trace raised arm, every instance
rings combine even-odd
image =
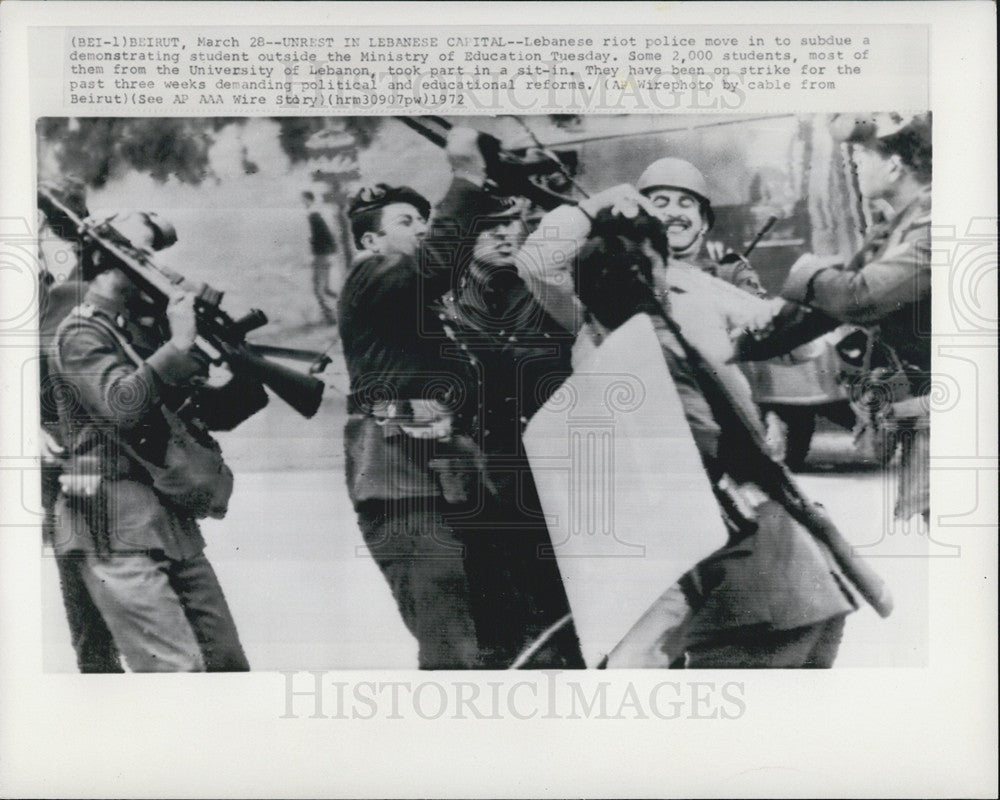
[[[607,209],[626,217],[635,217],[640,207],[646,207],[648,203],[630,184],[621,184],[598,193],[574,206],[568,205],[560,206],[544,216],[536,229],[527,240],[519,255],[518,270],[523,280],[548,313],[562,326],[573,333],[578,333],[584,322],[584,308],[576,296],[574,271],[578,256],[591,233],[593,221],[601,210]]]

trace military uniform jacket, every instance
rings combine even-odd
[[[915,395],[927,394],[929,388],[931,319],[930,315],[931,261],[930,257],[931,191],[929,185],[887,224],[876,227],[867,238],[863,247],[846,266],[831,263],[832,259],[806,255],[794,266],[780,294],[788,299],[803,302],[841,321],[869,326],[878,324],[882,340],[894,349],[911,374],[911,389]]]
[[[342,287],[338,314],[340,335],[350,378],[349,417],[345,430],[346,475],[349,495],[356,506],[363,501],[439,496],[442,492],[428,462],[433,454],[433,442],[409,437],[398,424],[407,421],[407,404],[414,400],[435,399],[454,411],[464,400],[468,385],[475,385],[475,376],[468,358],[449,342],[433,305],[444,286],[424,280],[416,259],[397,255],[361,254]]]
[[[155,549],[174,559],[188,558],[202,551],[204,544],[195,521],[179,509],[167,507],[153,490],[151,476],[120,444],[126,443],[149,462],[161,463],[170,431],[160,409],[162,404],[200,421],[208,430],[232,429],[267,401],[261,385],[236,377],[220,389],[195,388],[190,380],[204,373],[205,367],[197,358],[174,347],[157,328],[137,324],[122,307],[91,290],[86,294],[83,305],[64,320],[54,344],[59,370],[55,390],[60,428],[72,461],[90,460],[102,476],[103,513],[95,515],[84,498],[63,498],[55,551],[108,549],[112,552],[147,552]],[[106,326],[111,325],[145,362],[137,366]],[[96,518],[103,530],[94,530]],[[103,538],[102,548],[94,539]]]

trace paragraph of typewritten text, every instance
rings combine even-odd
[[[122,110],[152,114],[257,113],[276,111],[295,114],[324,113],[340,110],[352,113],[481,113],[501,108],[527,112],[604,110],[657,113],[674,110],[727,111],[768,111],[793,101],[799,109],[824,109],[858,95],[872,107],[880,104],[871,92],[885,92],[886,105],[924,107],[927,101],[927,73],[911,66],[926,62],[926,29],[920,26],[817,26],[642,27],[500,28],[486,36],[481,28],[436,28],[433,34],[413,35],[412,29],[301,29],[63,28],[61,70],[51,70],[61,90],[40,93],[79,113]]]

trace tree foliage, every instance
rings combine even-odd
[[[39,148],[48,150],[62,174],[75,176],[95,189],[130,170],[149,175],[161,183],[172,176],[181,182],[194,185],[214,176],[211,169],[210,152],[218,133],[230,125],[246,125],[246,118],[44,118],[37,123]],[[283,117],[275,119],[279,127],[278,139],[281,147],[291,163],[306,161],[311,154],[305,145],[311,136],[322,129],[337,128],[353,138],[355,150],[369,147],[382,121],[374,117],[350,118]],[[247,157],[244,149],[244,168],[250,174],[258,168]]]
[[[185,183],[198,184],[210,175],[209,154],[217,131],[240,120],[216,118],[44,118],[38,124],[39,146],[51,148],[60,169],[65,174],[75,175],[90,186],[99,187],[130,169],[147,174],[161,182],[172,176]]]

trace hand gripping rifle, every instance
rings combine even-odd
[[[724,432],[728,446],[741,457],[741,472],[753,476],[753,481],[774,501],[781,505],[790,516],[827,547],[840,569],[869,604],[883,617],[889,616],[893,607],[891,593],[878,574],[854,554],[850,545],[821,506],[811,501],[803,494],[785,466],[769,456],[757,427],[731,395],[727,387],[699,352],[687,339],[677,323],[658,300],[648,277],[632,268],[626,281],[620,274],[614,278],[617,289],[625,293],[629,287],[635,290],[628,295],[636,308],[660,318],[679,344],[715,419]],[[639,231],[642,224],[649,221],[643,211],[636,220],[613,221],[614,225]],[[645,229],[656,233],[658,225],[647,224]],[[635,238],[638,233],[632,232],[629,238]]]
[[[532,153],[525,149],[505,149],[497,137],[479,131],[477,143],[486,165],[486,176],[496,194],[512,197],[525,197],[543,210],[551,210],[559,205],[576,203],[562,193],[572,182],[571,173],[577,168],[577,153],[571,150],[549,151]],[[398,120],[437,146],[444,148],[447,143],[447,132],[454,126],[446,120],[437,116],[415,117],[398,116]]]
[[[745,418],[742,409],[729,395],[728,390],[696,349],[688,342],[672,317],[661,307],[660,316],[683,350],[716,420],[727,433],[734,448],[746,461],[746,471],[769,497],[780,505],[800,524],[828,548],[839,568],[880,616],[888,617],[894,608],[891,593],[879,575],[853,553],[851,547],[821,506],[809,500],[794,481],[787,468],[768,454],[755,426]]]
[[[245,339],[246,334],[265,325],[268,320],[262,311],[255,309],[235,321],[219,306],[224,293],[205,284],[196,284],[187,280],[181,275],[153,262],[147,252],[136,247],[107,221],[95,224],[80,218],[50,187],[40,186],[38,190],[38,205],[49,221],[65,230],[71,225],[84,245],[96,248],[126,274],[152,301],[156,310],[163,313],[174,290],[180,289],[194,293],[198,335],[195,344],[213,363],[226,363],[232,371],[252,376],[270,389],[304,417],[311,418],[318,410],[324,389],[324,383],[311,375],[305,375],[266,359]]]

